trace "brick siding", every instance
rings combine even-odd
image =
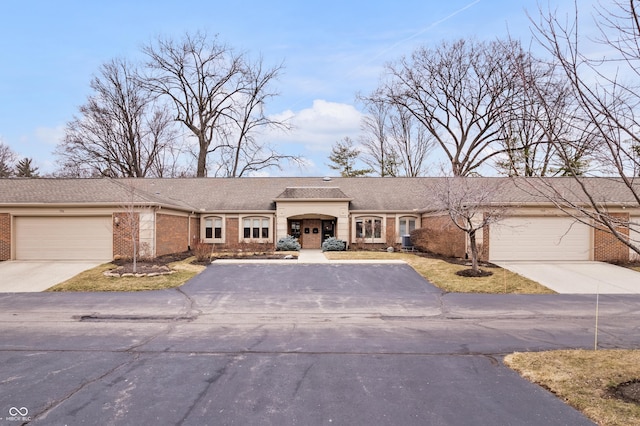
[[[426,217],[422,219],[422,227],[411,232],[411,242],[418,250],[430,252],[449,257],[464,257],[466,252],[466,234],[455,226],[447,215],[437,217]]]
[[[321,248],[322,238],[322,224],[321,220],[317,219],[303,219],[301,226],[301,238],[302,248],[313,249],[317,249]],[[305,228],[309,228],[309,233],[305,233]],[[318,230],[318,233],[313,233],[314,228]]]
[[[193,249],[197,243],[199,243],[201,239],[200,234],[200,218],[198,217],[191,217],[190,220],[190,248]]]
[[[189,218],[185,216],[178,216],[163,214],[156,214],[156,256],[160,256],[168,254],[183,252],[187,250],[190,240],[188,225]]]
[[[139,243],[139,213],[122,212],[122,213],[113,213],[113,254],[114,258],[133,258],[133,238]],[[131,236],[134,229],[135,237]]]
[[[0,261],[9,260],[11,259],[11,216],[7,213],[0,213]]]
[[[603,227],[598,227],[594,229],[594,260],[608,262],[629,262],[629,248],[615,237],[609,230]],[[611,216],[619,218],[625,222],[629,221],[629,213],[610,213]],[[618,227],[617,230],[621,235],[629,236],[629,229],[625,227]]]

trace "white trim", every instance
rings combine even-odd
[[[400,231],[400,221],[409,218],[415,221],[415,229],[420,228],[420,223],[421,219],[420,216],[412,214],[397,214],[395,220],[396,242],[398,243],[402,243],[402,239],[403,235]],[[407,233],[410,234],[410,231]]]
[[[377,215],[370,214],[370,215],[357,215],[352,216],[352,242],[362,242],[367,244],[386,243],[386,227],[387,219],[386,215],[377,216]],[[381,224],[380,229],[380,238],[371,237],[367,238],[357,235],[357,227],[356,225],[359,220],[367,220],[365,219],[374,220],[380,220]]]
[[[223,244],[226,240],[225,236],[226,234],[226,219],[225,215],[219,214],[208,214],[200,217],[200,240],[204,243]],[[212,238],[206,238],[206,223],[207,219],[220,219],[221,223],[221,238],[215,238],[215,230],[216,226],[212,226]],[[215,222],[211,224],[215,225]]]
[[[238,220],[238,241],[240,242],[244,241],[248,242],[267,243],[273,243],[274,239],[275,230],[274,223],[274,218],[273,214],[269,215],[260,215],[257,214],[253,215],[239,215]],[[269,234],[268,238],[262,238],[262,236],[256,238],[250,237],[248,238],[244,237],[244,220],[248,219],[264,219],[268,220],[268,229]],[[260,235],[263,227],[260,225]],[[254,228],[252,223],[251,229],[255,229]]]

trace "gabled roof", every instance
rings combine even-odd
[[[282,193],[275,198],[276,201],[292,200],[303,201],[313,200],[318,201],[322,200],[325,201],[331,200],[336,201],[349,201],[352,199],[347,196],[337,187],[287,187]]]
[[[283,177],[264,177],[258,178],[118,179],[16,179],[0,179],[0,206],[75,205],[107,205],[120,206],[132,203],[143,205],[154,205],[195,212],[231,212],[275,210],[277,200],[341,200],[350,202],[349,209],[353,211],[379,211],[400,212],[429,210],[436,201],[434,190],[457,180],[446,178],[336,178],[326,179],[315,177],[288,178]],[[543,194],[556,191],[575,201],[586,201],[584,193],[574,178],[458,178],[463,180],[471,193],[492,188],[491,197],[484,199],[486,203],[518,205],[549,204]],[[619,179],[603,178],[588,178],[583,181],[597,202],[638,207],[638,203],[633,194]],[[636,194],[640,192],[640,183],[636,183]]]

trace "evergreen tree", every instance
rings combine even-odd
[[[16,177],[35,178],[40,176],[37,172],[38,168],[32,165],[32,159],[26,157],[20,160],[16,166],[16,174],[15,172]]]
[[[373,171],[370,169],[355,169],[355,163],[361,153],[357,149],[353,147],[353,142],[349,137],[345,137],[342,141],[338,141],[333,147],[329,159],[333,163],[328,165],[331,169],[340,171],[341,177],[354,177],[365,176]]]

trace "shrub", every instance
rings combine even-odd
[[[301,248],[301,246],[295,237],[288,235],[279,239],[276,245],[276,251],[299,251]]]
[[[196,258],[196,262],[203,262],[211,260],[212,246],[211,244],[207,244],[202,242],[199,242],[194,245],[193,249],[193,253]]]
[[[332,237],[327,239],[322,243],[322,251],[344,251],[346,247],[346,245],[344,241]]]

